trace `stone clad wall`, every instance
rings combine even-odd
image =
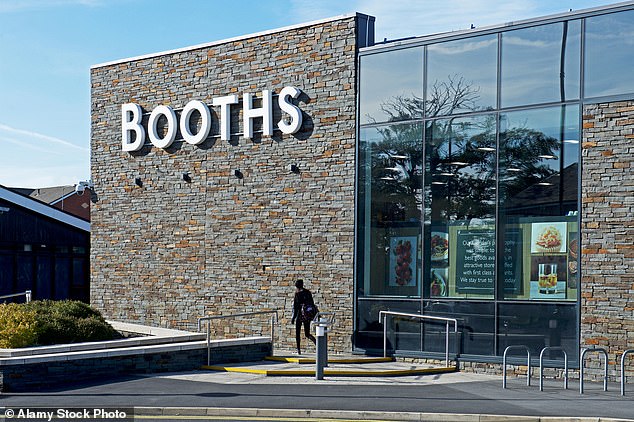
[[[278,347],[294,349],[294,328],[290,324],[294,279],[303,278],[321,309],[339,313],[338,325],[330,338],[336,350],[350,350],[353,315],[353,280],[355,145],[357,16],[193,50],[92,68],[92,175],[98,199],[92,212],[91,301],[109,319],[169,327],[193,328],[198,316],[281,309]],[[161,103],[179,109],[194,98],[210,104],[212,98],[232,94],[240,95],[240,105],[233,106],[232,133],[242,132],[241,103],[244,91],[259,95],[262,89],[272,89],[276,93],[289,84],[304,91],[298,102],[305,115],[302,130],[294,135],[274,134],[273,138],[245,139],[234,135],[229,143],[213,137],[197,147],[177,140],[167,151],[148,144],[140,152],[128,153],[121,150],[121,104],[137,102],[147,114]],[[268,316],[254,319],[237,319],[229,326],[215,321],[213,329],[223,335],[268,333]],[[299,175],[288,170],[291,163],[300,168]],[[219,133],[216,115],[211,133]],[[181,176],[185,171],[192,177],[188,184]],[[135,186],[135,177],[140,177],[144,186]],[[234,176],[235,169],[243,173],[241,179]]]
[[[634,101],[611,102],[584,106],[583,127],[582,221],[583,246],[582,251],[581,347],[597,346],[608,348],[610,363],[610,373],[616,377],[621,353],[624,349],[634,348],[634,173]],[[594,355],[586,367],[597,368],[599,364],[598,356]],[[592,373],[599,374],[599,369],[592,369]],[[634,371],[630,371],[627,375],[633,375]],[[634,368],[630,361],[630,368]]]

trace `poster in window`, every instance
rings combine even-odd
[[[532,233],[531,244],[531,253],[566,253],[566,246],[567,222],[550,222],[548,223],[532,223],[531,229]]]
[[[417,247],[418,243],[417,236],[397,236],[390,239],[390,260],[388,285],[391,287],[407,287],[416,286],[417,282],[417,273],[416,275],[417,264],[416,260],[417,254]]]

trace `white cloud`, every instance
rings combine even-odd
[[[24,148],[35,151],[43,152],[49,154],[58,154],[60,155],[64,153],[58,151],[53,148],[49,148],[32,145],[22,140],[20,140],[3,136],[0,136],[0,145],[5,142]]]
[[[89,178],[89,149],[58,138],[27,130],[19,129],[0,123],[0,146],[2,150],[0,157],[0,184],[7,186],[24,187],[42,187],[73,184]]]
[[[21,139],[12,138],[12,141],[26,144],[31,143],[35,140],[44,141],[47,143],[52,143],[66,147],[83,151],[89,151],[88,148],[79,146],[65,140],[35,132],[11,127],[0,123],[0,135],[4,133],[8,133],[21,136]]]

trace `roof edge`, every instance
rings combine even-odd
[[[19,206],[53,219],[57,221],[85,231],[90,232],[90,222],[84,220],[30,197],[22,195],[10,189],[0,185],[0,198]]]
[[[359,12],[354,12],[312,21],[258,32],[234,37],[180,48],[125,58],[92,65],[90,69],[96,69],[113,65],[157,57],[165,55],[178,53],[200,49],[228,43],[271,34],[312,26],[319,24],[361,16],[371,17],[370,16]]]

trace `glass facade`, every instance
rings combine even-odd
[[[594,98],[634,93],[633,10],[490,30],[487,34],[448,40],[423,40],[389,49],[366,48],[359,54],[359,116],[357,190],[356,306],[354,346],[357,350],[375,351],[383,348],[383,326],[377,314],[384,310],[457,318],[460,332],[451,338],[451,350],[474,360],[499,359],[508,345],[526,345],[536,357],[544,346],[562,346],[573,362],[578,361],[580,284],[579,241],[581,106]],[[387,348],[398,353],[428,357],[445,350],[444,326],[397,318],[389,321]]]

